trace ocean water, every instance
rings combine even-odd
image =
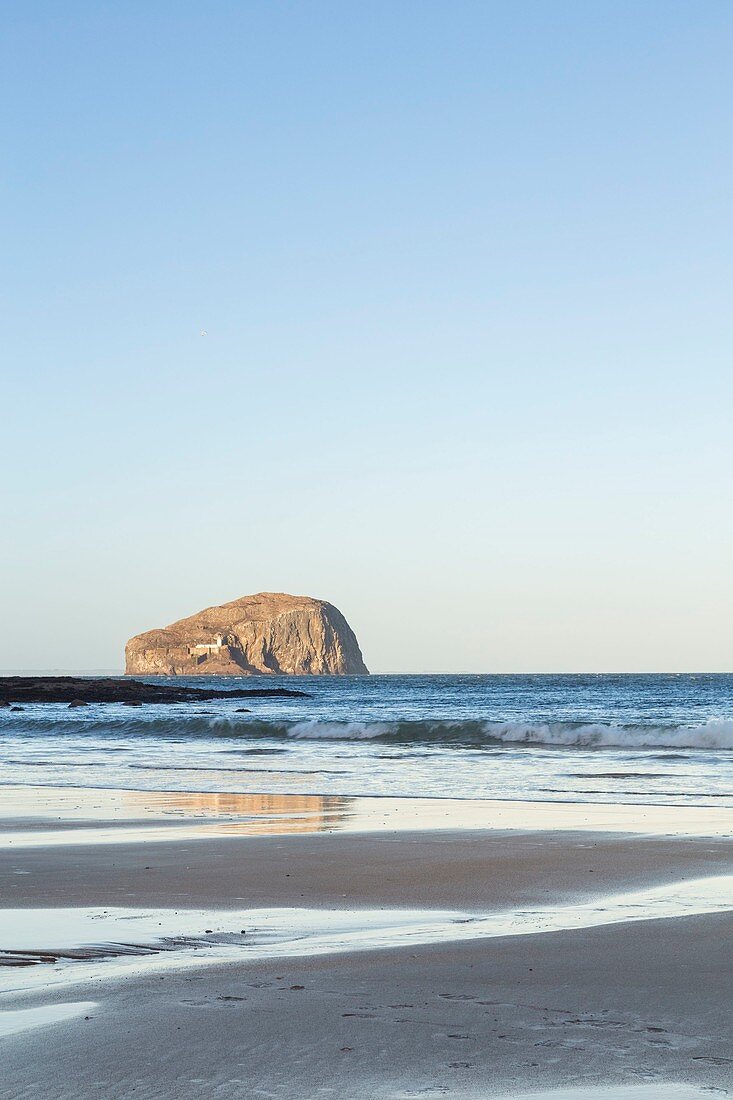
[[[229,688],[281,686],[307,691],[308,697],[235,699],[135,708],[105,704],[70,710],[64,705],[26,706],[21,713],[0,710],[0,785],[87,786],[138,790],[406,796],[733,806],[733,675],[379,676],[352,678],[280,678],[208,681],[198,678],[178,682]]]

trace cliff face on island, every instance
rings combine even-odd
[[[133,637],[126,645],[126,675],[178,675],[317,674],[368,674],[356,637],[343,616],[334,606],[322,600],[279,593],[259,593],[204,610],[161,629],[155,629]]]

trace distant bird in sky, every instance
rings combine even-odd
[[[206,336],[208,335],[207,331],[202,329],[201,331],[200,329],[200,336]]]

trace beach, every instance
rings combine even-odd
[[[103,922],[124,913],[113,936],[119,944],[128,914],[166,911],[173,934],[185,911],[215,914],[222,929],[232,929],[202,947],[199,940],[140,955],[110,954],[3,967],[2,1013],[18,1029],[2,1038],[4,1097],[293,1097],[507,1097],[542,1089],[608,1086],[682,1085],[715,1090],[733,1090],[730,1036],[731,931],[733,852],[727,811],[713,810],[686,832],[638,824],[638,808],[628,807],[610,829],[603,825],[607,807],[586,808],[586,828],[568,827],[568,808],[542,808],[540,828],[527,812],[524,827],[498,827],[485,816],[481,826],[454,827],[459,811],[434,800],[411,829],[408,799],[391,808],[381,799],[365,800],[355,821],[287,796],[239,804],[233,796],[200,801],[80,789],[6,789],[0,826],[0,886],[5,910],[49,910],[48,934],[36,951],[53,950],[53,911],[89,911]],[[660,891],[699,881],[724,884],[710,912],[687,911],[655,920]],[[534,932],[532,913],[568,923],[578,907],[591,905],[590,926]],[[636,918],[595,926],[631,891]],[[474,929],[471,922],[509,913],[509,925]],[[324,911],[337,921],[335,933],[318,925]],[[154,831],[175,816],[162,840]],[[266,931],[273,916],[280,922],[276,933]],[[47,1022],[49,1010],[70,1015]],[[407,913],[405,926],[389,923]]]

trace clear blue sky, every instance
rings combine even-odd
[[[373,670],[729,670],[733,665],[732,353],[733,7],[727,0],[478,2],[455,0],[60,3],[11,0],[3,5],[0,62],[2,129],[2,506],[0,668],[120,667],[126,636],[244,593],[276,589],[327,597],[346,613]]]

